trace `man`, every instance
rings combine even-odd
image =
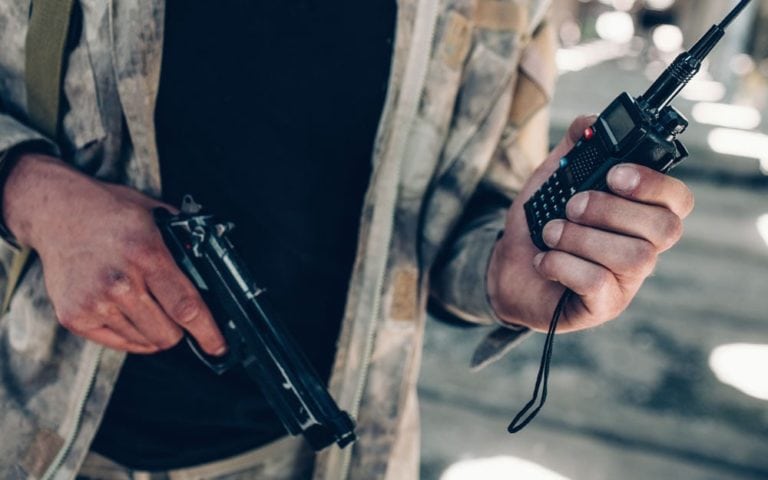
[[[26,2],[11,2],[0,9],[1,149],[4,167],[3,218],[16,243],[33,247],[40,259],[29,267],[0,326],[2,359],[0,477],[18,478],[123,478],[137,471],[171,472],[183,478],[303,478],[313,465],[299,439],[281,440],[282,431],[257,390],[238,374],[215,378],[179,342],[186,332],[213,356],[227,349],[205,305],[171,259],[151,218],[151,208],[177,206],[182,193],[192,193],[213,212],[238,223],[238,246],[285,321],[328,381],[334,398],[357,418],[359,441],[347,450],[327,449],[314,461],[315,478],[417,478],[418,422],[415,392],[427,298],[460,319],[499,327],[478,350],[479,361],[498,356],[530,329],[543,331],[565,287],[578,293],[565,308],[560,331],[582,330],[608,321],[624,310],[661,253],[676,242],[692,205],[691,193],[680,182],[640,167],[619,166],[608,175],[612,193],[580,193],[568,204],[568,221],[553,222],[544,233],[552,251],[542,255],[530,242],[521,204],[544,180],[593,119],[577,119],[568,136],[546,160],[547,103],[554,79],[552,32],[546,21],[547,2],[404,0],[398,3],[315,2],[133,2],[81,0],[67,58],[63,136],[55,142],[26,125],[22,66],[28,10]],[[12,251],[2,250],[7,270]]]

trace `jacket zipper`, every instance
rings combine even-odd
[[[385,251],[378,257],[382,259],[378,270],[374,287],[375,296],[370,313],[370,320],[365,341],[362,366],[351,408],[352,417],[358,417],[368,375],[380,311],[384,279],[395,217],[402,162],[405,149],[418,109],[426,80],[439,9],[439,0],[421,0],[417,8],[414,24],[413,40],[405,68],[400,106],[396,110],[394,116],[394,125],[404,125],[396,131],[390,149],[391,161],[394,163],[390,188],[377,208],[390,212],[384,234],[385,241],[381,244]],[[351,463],[352,447],[342,451],[342,460],[339,480],[347,479]]]
[[[63,445],[50,465],[40,480],[49,480],[53,479],[63,463],[66,456],[69,452],[77,437],[81,424],[82,419],[86,404],[95,383],[96,375],[104,349],[104,347],[99,346],[96,351],[92,365],[89,365],[89,371],[85,387],[82,392],[81,396],[75,404],[73,425]]]

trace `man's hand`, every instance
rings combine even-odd
[[[567,220],[551,221],[543,231],[544,241],[552,250],[542,254],[530,240],[523,204],[558,167],[559,159],[571,150],[585,129],[595,121],[595,117],[581,117],[572,124],[566,137],[532,176],[509,211],[504,235],[494,249],[487,277],[488,291],[494,310],[503,321],[526,326],[539,331],[546,331],[554,308],[566,287],[577,293],[566,306],[559,323],[558,332],[573,331],[597,326],[616,317],[625,310],[645,279],[653,271],[659,254],[673,246],[682,236],[682,221],[693,209],[693,195],[682,182],[650,169],[636,165],[626,164],[616,166],[608,173],[608,184],[612,193],[591,191],[578,194],[571,199],[566,208]]]
[[[6,182],[3,194],[3,215],[9,228],[21,243],[33,247],[41,257],[47,290],[60,323],[71,332],[114,349],[138,353],[151,353],[172,347],[182,338],[183,330],[189,331],[208,354],[222,354],[227,347],[208,310],[192,284],[177,267],[166,247],[150,211],[156,207],[171,208],[126,187],[99,182],[74,170],[55,158],[30,154],[19,157]]]

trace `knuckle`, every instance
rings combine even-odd
[[[676,215],[670,213],[667,217],[667,219],[665,223],[663,232],[664,236],[662,245],[665,249],[669,248],[676,243],[682,237],[683,231],[683,224],[681,219]]]
[[[79,311],[72,311],[70,312],[65,312],[58,315],[60,325],[66,329],[75,333],[80,332],[86,329],[88,321],[83,312]]]
[[[561,223],[561,231],[553,248],[562,247],[567,248],[574,245],[578,245],[583,239],[582,230],[576,227],[572,222],[565,221]]]
[[[540,274],[545,278],[552,281],[559,281],[562,273],[562,260],[568,255],[560,251],[554,250],[543,255],[538,269]],[[514,298],[515,292],[510,292],[510,298]]]
[[[68,313],[58,315],[59,322],[62,326],[68,330],[73,330],[78,322],[78,318],[76,315]]]
[[[584,287],[586,295],[595,296],[601,293],[606,287],[609,283],[610,279],[610,275],[606,270],[601,270],[594,274],[589,276]]]
[[[99,324],[101,319],[106,316],[106,311],[110,308],[110,304],[101,300],[95,296],[88,296],[78,301],[74,302],[57,312],[57,317],[61,325],[68,330],[73,331],[83,331],[93,327]]]
[[[76,302],[76,308],[71,313],[79,316],[84,314],[87,312],[92,312],[101,315],[105,314],[108,307],[108,303],[100,300],[97,295],[88,295]]]
[[[150,271],[157,271],[162,266],[167,264],[166,254],[160,246],[154,242],[146,241],[141,241],[132,246],[130,253],[130,259],[135,263]]]
[[[683,203],[683,208],[684,216],[688,215],[694,210],[696,201],[694,193],[688,188],[686,186],[684,190],[685,191]]]
[[[676,206],[684,216],[692,211],[695,203],[694,193],[683,181],[673,177],[665,176],[666,181],[670,183],[671,187],[667,190]]]
[[[102,285],[107,296],[118,298],[123,298],[131,294],[132,288],[130,277],[124,270],[117,268],[108,268],[102,275]]]
[[[644,241],[637,241],[633,256],[635,260],[635,264],[644,272],[648,267],[655,264],[657,253],[656,249],[650,242]]]
[[[593,115],[579,115],[571,122],[570,128],[576,130],[577,133],[581,134],[583,129],[595,123],[596,117]]]
[[[143,239],[132,240],[126,241],[126,254],[130,260],[140,262],[138,261],[143,261],[156,255],[156,247]]]
[[[115,309],[114,305],[109,302],[104,301],[100,300],[88,300],[86,304],[87,308],[86,309],[93,312],[97,315],[102,317],[106,317],[115,313]]]
[[[606,221],[607,214],[609,210],[612,200],[608,195],[601,192],[588,191],[578,194],[583,196],[574,208],[576,216],[579,220],[584,220],[590,223]]]
[[[202,309],[198,301],[191,297],[187,296],[178,301],[173,307],[171,313],[174,319],[180,323],[187,324],[196,319],[200,314]]]
[[[137,298],[140,303],[145,304],[149,304],[154,302],[154,300],[152,296],[146,291],[143,291],[139,293]]]
[[[160,243],[146,239],[142,239],[131,243],[126,252],[127,258],[131,265],[135,265],[142,271],[145,276],[155,275],[159,275],[165,270],[162,268],[168,264],[168,260],[167,255]]]
[[[546,275],[551,275],[553,268],[553,255],[555,255],[551,252],[549,253],[545,253],[541,258],[540,262],[538,266],[539,271]]]

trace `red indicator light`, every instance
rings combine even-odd
[[[595,133],[594,129],[591,127],[590,127],[585,130],[583,135],[584,139],[588,141],[592,139],[594,137]]]

